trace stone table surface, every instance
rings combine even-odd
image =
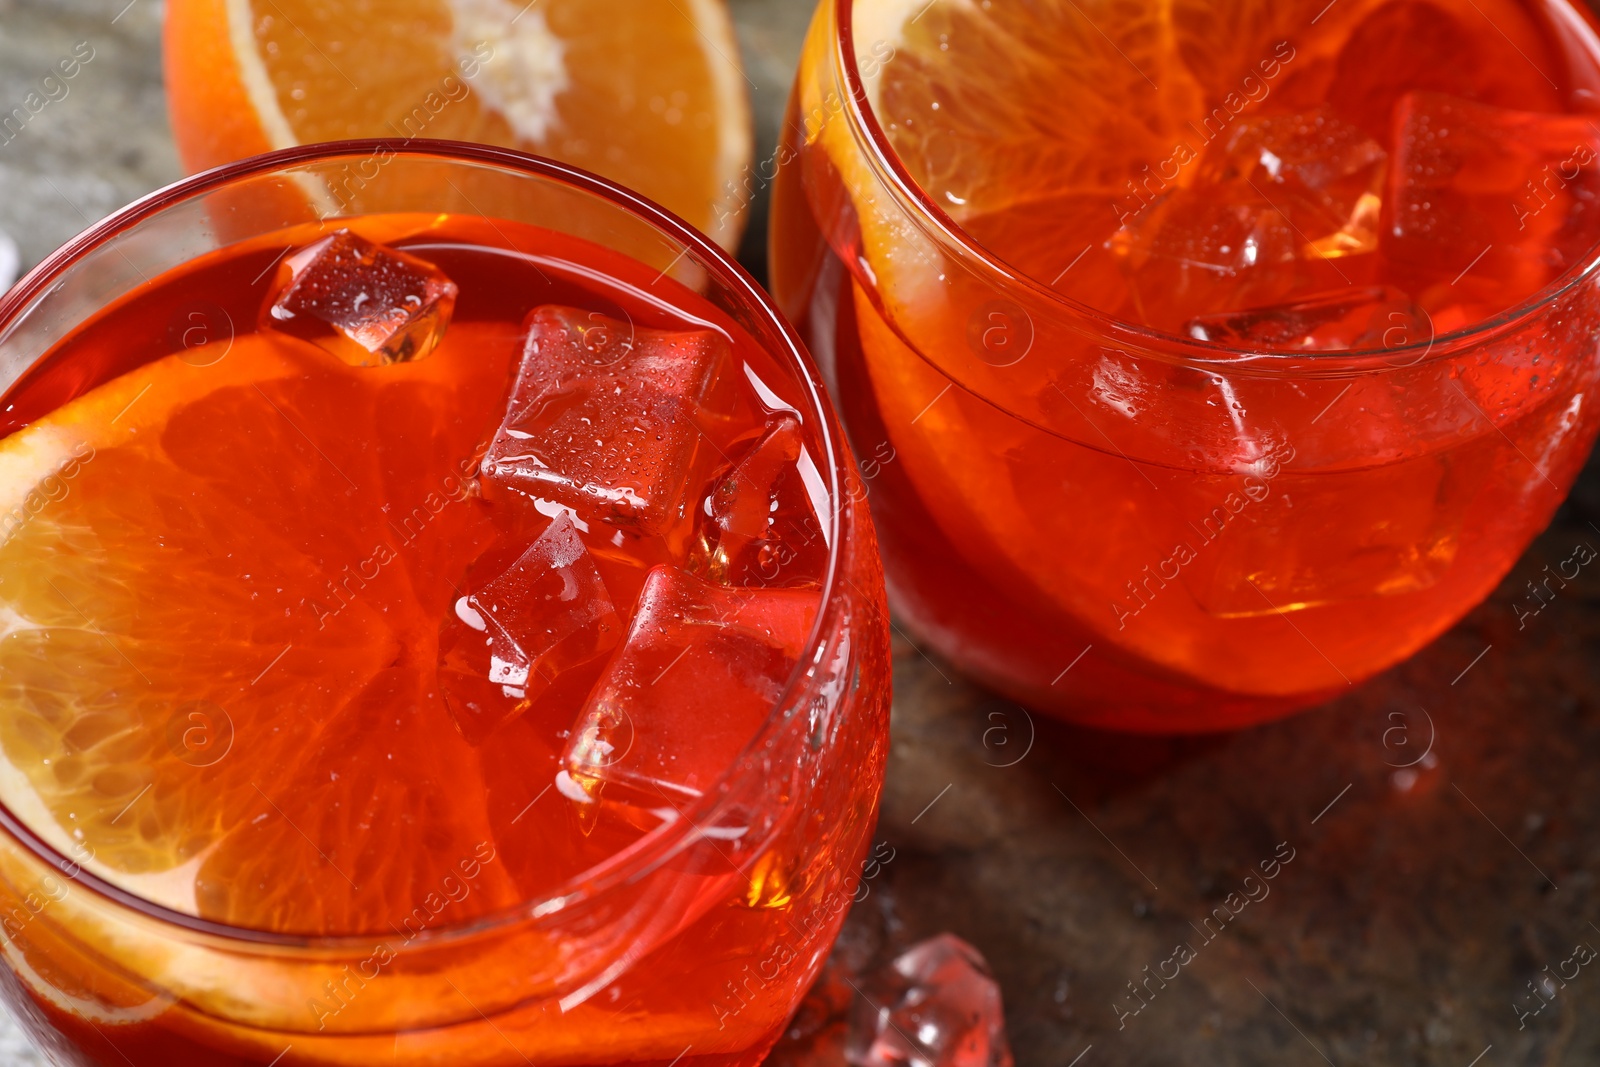
[[[1541,988],[1549,1005],[1520,1027],[1515,1005],[1534,1005],[1530,986],[1584,943],[1600,942],[1600,568],[1587,568],[1535,617],[1517,620],[1525,583],[1584,544],[1600,545],[1600,468],[1591,465],[1567,506],[1489,601],[1415,659],[1327,706],[1276,724],[1215,738],[1150,740],[1090,733],[1045,722],[969,683],[902,640],[897,644],[892,754],[878,835],[892,852],[849,922],[852,944],[879,959],[930,934],[951,930],[983,950],[1001,983],[1016,1060],[1024,1067],[1139,1065],[1475,1065],[1600,1063],[1600,966]],[[159,60],[160,0],[0,0],[0,110],[8,110],[79,40],[96,52],[69,90],[0,151],[0,228],[17,240],[26,266],[106,212],[180,175],[165,119]],[[770,154],[810,0],[733,0],[758,113],[758,156]],[[1203,921],[1275,857],[1280,863],[1266,893],[1208,941]],[[1128,992],[1185,942],[1196,956],[1145,1004]],[[0,1065],[42,1063],[13,1028],[0,1025]],[[759,206],[743,257],[760,273],[764,217]]]

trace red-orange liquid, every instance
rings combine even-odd
[[[368,217],[350,229],[438,268],[457,288],[453,316],[437,347],[413,362],[353,367],[318,346],[256,328],[286,272],[274,265],[317,233],[258,240],[201,258],[109,308],[59,345],[6,396],[6,430],[16,434],[71,402],[91,405],[79,428],[99,445],[60,475],[69,489],[7,539],[11,608],[36,612],[16,568],[26,559],[90,620],[84,642],[52,616],[0,662],[7,702],[0,745],[43,802],[22,816],[57,822],[27,827],[112,884],[225,927],[310,936],[360,936],[366,947],[325,976],[262,964],[282,984],[306,983],[293,1014],[275,1013],[242,971],[235,995],[261,1004],[240,1016],[188,983],[207,980],[161,957],[161,932],[101,941],[104,902],[7,847],[11,999],[70,1063],[115,1064],[540,1063],[688,1062],[755,1063],[812,974],[807,947],[826,944],[843,913],[832,906],[870,827],[883,739],[888,662],[875,620],[840,661],[865,670],[863,697],[850,696],[829,763],[806,786],[818,826],[776,808],[745,813],[767,829],[705,839],[607,905],[652,913],[611,944],[591,919],[569,942],[590,982],[555,983],[543,998],[516,991],[570,940],[561,932],[508,928],[505,949],[426,947],[428,936],[496,915],[627,862],[721,773],[692,762],[696,730],[725,733],[717,758],[733,759],[766,712],[727,723],[745,689],[704,689],[720,661],[693,638],[656,678],[656,704],[630,704],[640,745],[666,746],[665,789],[632,806],[603,763],[587,779],[569,754],[589,703],[640,638],[633,624],[647,580],[699,599],[738,601],[695,633],[765,648],[760,693],[782,691],[819,612],[828,553],[823,518],[773,502],[774,521],[718,558],[711,498],[781,416],[816,463],[822,438],[800,382],[721,311],[643,264],[551,232],[467,218]],[[574,497],[563,507],[492,483],[483,463],[511,403],[535,307],[618,330],[712,333],[718,353],[715,412],[699,412],[677,502],[645,525]],[[606,623],[509,680],[489,666],[483,620],[525,591],[557,604],[574,582],[605,601]],[[534,542],[565,532],[555,584],[513,566]],[[633,435],[663,427],[590,421],[589,459]],[[875,585],[871,551],[844,560],[853,599]],[[454,967],[457,1007],[429,1003],[426,983]],[[771,598],[803,606],[763,630],[748,617]],[[70,659],[92,637],[120,653]],[[670,706],[679,714],[665,735],[650,710]],[[778,642],[717,635],[743,624]],[[59,538],[73,528],[91,531],[92,547]],[[145,374],[147,388],[118,387],[121,374]],[[678,615],[639,624],[670,634]]]
[[[1487,595],[1557,506],[1594,440],[1592,335],[1600,320],[1591,281],[1482,343],[1445,344],[1445,335],[1514,307],[1589,257],[1597,237],[1594,109],[1600,62],[1589,17],[1558,3],[1476,5],[1379,0],[1351,5],[1196,3],[1165,10],[1051,3],[1006,9],[934,3],[888,44],[860,35],[884,5],[862,0],[853,43],[884,140],[928,201],[911,207],[860,145],[875,135],[838,101],[852,95],[837,69],[834,3],[823,4],[802,62],[774,193],[773,290],[835,382],[857,453],[872,462],[870,489],[893,590],[914,631],[947,656],[1015,697],[1097,725],[1144,730],[1206,730],[1252,722],[1339,691],[1410,655]],[[1394,358],[1277,373],[1259,354],[1403,348]],[[941,245],[934,209],[1030,283],[985,272]],[[1131,332],[1108,336],[1082,306],[1189,341]],[[1081,304],[1055,305],[1040,287]]]

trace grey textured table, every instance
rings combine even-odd
[[[1151,741],[1087,733],[1041,721],[967,683],[902,642],[897,649],[893,750],[879,836],[896,851],[849,922],[856,952],[881,958],[936,931],[954,930],[985,952],[1002,984],[1016,1058],[1024,1067],[1174,1064],[1423,1064],[1447,1067],[1600,1063],[1600,967],[1587,967],[1562,985],[1548,979],[1581,941],[1600,946],[1600,766],[1600,574],[1590,567],[1521,628],[1512,606],[1527,581],[1586,541],[1600,547],[1600,469],[1591,466],[1567,507],[1489,602],[1416,659],[1328,706],[1278,724],[1224,737]],[[16,237],[28,265],[95,218],[178,175],[159,84],[159,0],[0,0],[0,102],[18,100],[75,41],[91,41],[96,58],[0,155],[0,227]],[[770,149],[811,0],[734,0],[760,119],[758,153]],[[1186,941],[1196,952],[1175,979],[1130,992]],[[0,1064],[39,1064],[17,1033],[0,1027]],[[1211,909],[1252,886],[1257,897],[1217,934]],[[764,218],[758,209],[744,258],[760,266]],[[1264,861],[1292,854],[1270,882],[1244,882]],[[1516,1010],[1550,1002],[1521,1028]]]

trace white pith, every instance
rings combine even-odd
[[[455,53],[467,57],[485,45],[493,51],[470,82],[485,106],[505,119],[520,140],[542,145],[559,121],[556,98],[570,86],[563,42],[551,32],[543,12],[536,7],[522,9],[506,0],[447,0],[454,20],[453,38]]]

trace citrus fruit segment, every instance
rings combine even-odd
[[[867,86],[874,109],[894,149],[938,206],[959,220],[1007,209],[1023,210],[1069,193],[1098,196],[1106,205],[1107,223],[1115,224],[1109,207],[1138,163],[1169,157],[1187,119],[1201,110],[1202,89],[1179,58],[1175,34],[1162,6],[1120,8],[1118,20],[1094,20],[1073,2],[1020,5],[996,5],[940,0],[920,12],[912,5],[906,21],[893,25],[894,0],[868,1],[857,16],[857,52],[869,54],[881,35],[894,45],[893,58],[877,66]]]
[[[516,899],[503,866],[483,859],[494,851],[479,760],[438,706],[433,645],[463,559],[494,536],[493,524],[460,477],[490,434],[516,345],[483,326],[457,324],[458,355],[383,367],[351,368],[313,346],[261,334],[240,336],[220,363],[198,368],[173,355],[122,375],[0,442],[0,503],[11,511],[0,560],[0,799],[59,851],[123,888],[174,909],[238,925],[311,933],[388,929],[468,860],[479,870],[471,910],[492,910]]]
[[[174,0],[167,9],[165,63],[173,128],[184,163],[193,171],[291,145],[362,137],[452,139],[503,145],[572,163],[647,195],[730,249],[737,245],[744,221],[745,197],[740,180],[751,160],[750,115],[737,43],[722,0],[549,0],[529,6],[508,0]],[[496,214],[495,204],[478,204],[486,214]]]
[[[1408,88],[1434,88],[1499,106],[1558,111],[1562,101],[1543,71],[1560,69],[1529,14],[1510,0],[1296,0],[1292,2],[1187,0],[1144,6],[1070,0],[1008,6],[969,0],[861,0],[854,6],[856,52],[873,111],[893,150],[929,200],[996,256],[1057,290],[1120,317],[1138,318],[1103,251],[1114,232],[1175,193],[1205,185],[1202,160],[1255,115],[1293,115],[1327,103],[1340,119],[1388,146],[1393,110]],[[903,233],[882,221],[895,215],[858,201],[867,259],[889,303],[910,307],[916,298],[894,290],[896,277],[921,286]],[[825,151],[860,201],[875,182],[861,171],[860,148],[842,132],[824,131]],[[815,39],[807,63],[826,62]]]

